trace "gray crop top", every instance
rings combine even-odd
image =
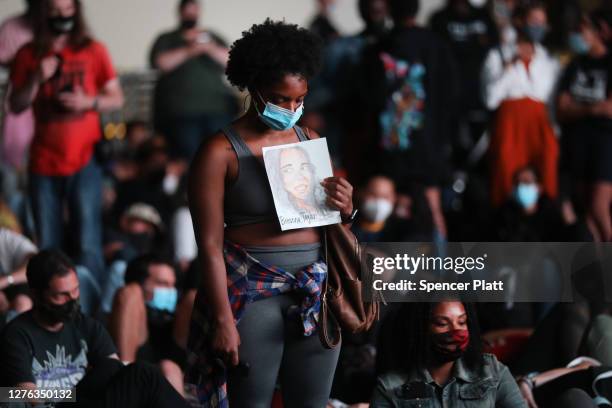
[[[275,221],[277,220],[272,194],[263,162],[255,156],[240,136],[231,126],[221,129],[236,152],[238,163],[238,176],[232,185],[226,190],[224,200],[224,221],[228,227]],[[309,140],[303,130],[295,125],[294,129],[300,142]]]

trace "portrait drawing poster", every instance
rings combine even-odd
[[[325,138],[262,148],[266,171],[273,197],[275,207],[280,226],[282,231],[300,228],[322,226],[341,222],[340,212],[329,208],[326,204],[326,194],[320,183],[324,179],[333,175],[329,152]]]

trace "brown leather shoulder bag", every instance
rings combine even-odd
[[[378,298],[368,302],[364,300],[362,291],[363,285],[368,283],[362,280],[361,267],[361,250],[357,239],[347,226],[340,224],[334,224],[322,228],[325,260],[327,264],[327,276],[322,293],[319,323],[319,333],[322,344],[327,348],[334,348],[341,342],[341,329],[353,333],[368,331],[379,316],[379,305]]]

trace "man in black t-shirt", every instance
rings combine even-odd
[[[388,3],[395,26],[393,30],[376,45],[368,48],[365,52],[358,97],[360,102],[356,108],[364,110],[355,114],[354,118],[363,118],[368,140],[363,143],[362,158],[363,167],[371,166],[370,172],[389,176],[400,189],[422,189],[432,212],[434,224],[439,235],[446,236],[446,227],[441,208],[439,187],[447,177],[449,170],[446,166],[450,155],[449,138],[449,108],[457,94],[455,76],[449,47],[434,33],[417,25],[416,18],[419,8],[419,0],[393,0]]]
[[[457,81],[457,102],[448,107],[451,113],[451,121],[453,152],[453,161],[456,166],[465,166],[467,157],[489,124],[489,116],[480,92],[476,91],[480,88],[480,78],[481,68],[490,49],[499,43],[499,37],[495,23],[489,14],[488,8],[477,8],[471,5],[469,0],[448,0],[446,6],[434,14],[430,20],[430,28],[442,38],[449,46],[456,69]]]
[[[461,113],[476,110],[484,110],[484,105],[481,100],[479,92],[474,91],[480,88],[480,70],[490,48],[498,44],[499,38],[495,24],[485,8],[474,8],[468,0],[448,0],[447,5],[433,15],[430,21],[430,28],[447,41],[454,56],[460,76],[461,94]]]
[[[582,205],[586,206],[592,232],[597,240],[612,241],[612,219],[610,213],[612,201],[612,58],[605,40],[605,33],[612,22],[606,22],[604,16],[596,14],[590,18],[584,17],[578,31],[570,33],[569,44],[577,55],[567,68],[560,82],[557,112],[558,119],[562,126],[562,161],[566,176],[578,181],[573,193],[581,201],[588,197]]]
[[[116,349],[108,333],[100,323],[81,313],[79,305],[79,284],[74,266],[68,258],[59,251],[45,250],[32,257],[27,266],[27,278],[34,305],[32,310],[19,316],[9,323],[0,334],[0,386],[34,390],[39,389],[76,389],[77,404],[71,403],[73,407],[187,407],[186,403],[155,368],[136,364],[125,367],[118,359]]]
[[[83,377],[88,367],[101,359],[110,357],[117,359],[116,349],[108,333],[100,323],[80,313],[79,306],[79,284],[77,276],[67,260],[57,255],[46,259],[52,263],[43,269],[43,273],[32,276],[41,260],[46,256],[42,253],[43,258],[35,257],[30,261],[35,263],[27,268],[29,285],[36,298],[34,309],[17,317],[6,326],[2,334],[0,353],[3,381],[4,385],[44,388],[74,388]]]

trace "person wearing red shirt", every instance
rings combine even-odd
[[[30,152],[29,187],[39,246],[43,249],[63,246],[64,208],[66,204],[78,262],[86,267],[102,281],[104,268],[101,244],[101,189],[102,173],[93,156],[94,146],[102,136],[98,112],[119,109],[123,103],[123,94],[106,48],[88,35],[80,0],[44,0],[33,41],[20,49],[15,58],[11,73],[11,84],[14,90],[10,100],[11,109],[16,113],[33,106],[35,121],[35,134]]]

